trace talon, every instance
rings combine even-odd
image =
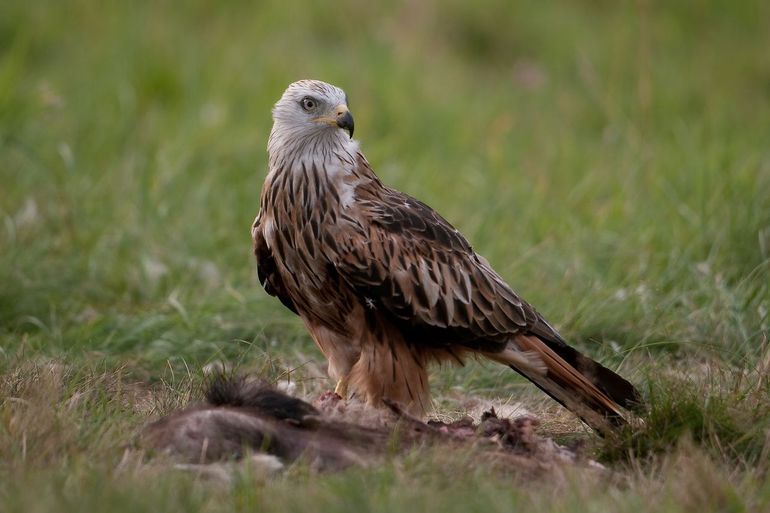
[[[341,398],[346,399],[347,397],[347,380],[344,378],[338,381],[336,386],[335,389],[335,393],[339,395]]]

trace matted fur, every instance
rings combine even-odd
[[[253,463],[256,454],[271,473],[298,461],[307,463],[316,470],[332,471],[354,466],[366,467],[381,463],[385,457],[431,449],[452,456],[458,451],[473,452],[475,464],[515,473],[528,478],[556,474],[557,467],[575,463],[596,468],[592,462],[578,459],[575,452],[537,435],[533,430],[539,421],[528,415],[510,419],[498,416],[494,409],[486,410],[477,422],[467,417],[450,422],[431,421],[427,423],[410,416],[393,403],[388,402],[389,410],[360,409],[360,403],[343,401],[337,394],[325,393],[313,405],[274,389],[264,383],[245,377],[217,377],[209,385],[206,401],[174,412],[146,426],[140,436],[140,446],[162,453],[183,464],[182,468],[205,473],[221,469],[215,463],[246,458]]]

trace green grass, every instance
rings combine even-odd
[[[406,509],[596,511],[760,511],[769,507],[770,397],[766,378],[770,317],[770,6],[761,1],[607,2],[599,1],[519,2],[451,0],[372,5],[345,0],[321,6],[288,2],[62,2],[5,0],[0,7],[0,419],[0,498],[3,511],[401,510]],[[204,365],[221,359],[276,379],[292,375],[309,393],[325,387],[322,360],[296,319],[261,291],[255,278],[249,233],[264,176],[271,107],[290,81],[310,77],[331,81],[347,90],[362,148],[384,181],[430,203],[456,225],[508,281],[575,344],[635,380],[653,401],[648,419],[616,444],[591,441],[616,474],[604,479],[568,472],[555,482],[537,483],[429,454],[391,461],[382,468],[323,477],[298,468],[266,484],[246,474],[226,488],[124,458],[124,450],[144,423],[196,396]],[[451,408],[454,395],[522,398],[544,411],[543,431],[558,433],[560,413],[504,369],[474,363],[463,369],[438,369],[433,376],[439,408]]]

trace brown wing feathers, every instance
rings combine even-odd
[[[257,221],[252,231],[254,248],[254,252],[257,262],[257,268],[258,278],[261,284],[267,293],[278,298],[282,303],[286,307],[296,314],[298,314],[296,307],[285,289],[277,269],[272,253],[268,247],[261,231],[257,227]]]
[[[357,199],[372,223],[348,245],[350,250],[338,264],[340,274],[360,295],[372,298],[391,315],[393,320],[411,342],[423,346],[449,347],[456,346],[502,356],[512,340],[521,352],[538,355],[546,372],[536,372],[519,353],[512,362],[494,358],[510,365],[563,405],[572,410],[597,430],[606,431],[608,418],[612,426],[624,423],[619,407],[631,408],[641,403],[638,393],[628,381],[567,345],[557,332],[529,305],[519,298],[483,258],[476,254],[459,232],[428,206],[400,192],[382,186],[357,189]]]

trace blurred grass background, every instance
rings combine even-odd
[[[770,9],[761,2],[686,2],[674,8],[648,2],[522,2],[514,5],[416,2],[364,6],[352,1],[313,7],[295,2],[226,3],[200,2],[9,2],[0,17],[0,134],[2,201],[0,319],[6,351],[24,340],[37,351],[66,353],[99,350],[161,361],[184,354],[201,360],[266,331],[306,339],[278,304],[256,289],[249,234],[266,165],[265,142],[271,125],[270,108],[289,82],[309,76],[336,83],[348,91],[365,153],[386,182],[427,201],[457,225],[510,282],[572,338],[589,343],[614,341],[620,349],[660,345],[752,353],[767,326],[770,243],[770,84]]]
[[[427,202],[455,224],[506,279],[581,348],[630,374],[637,368],[627,360],[642,357],[663,364],[681,358],[714,358],[741,369],[757,365],[767,348],[770,295],[770,3],[758,1],[693,0],[671,3],[652,1],[407,1],[383,3],[262,1],[3,1],[0,7],[0,331],[0,369],[9,377],[23,361],[54,358],[73,366],[129,367],[146,380],[168,379],[168,371],[199,375],[201,366],[218,359],[268,367],[274,375],[320,357],[297,320],[261,290],[255,278],[249,230],[264,176],[271,107],[290,81],[317,77],[347,91],[363,151],[385,182]],[[471,367],[435,373],[439,392],[459,385],[470,391],[502,396],[516,380],[504,369]]]

